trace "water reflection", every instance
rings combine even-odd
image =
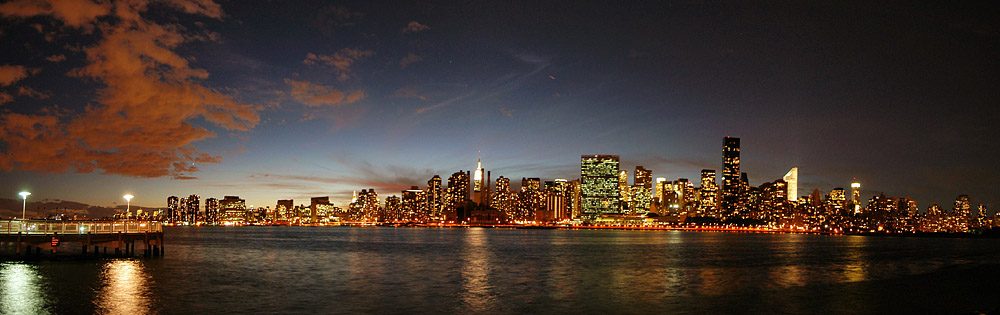
[[[780,263],[772,268],[770,277],[775,284],[782,287],[798,286],[805,285],[807,281],[801,266],[803,262],[800,260],[803,244],[803,240],[809,236],[798,234],[788,234],[779,236],[781,241],[776,244],[776,256],[778,256]]]
[[[461,295],[462,301],[475,313],[483,313],[494,309],[496,298],[492,291],[492,287],[489,280],[489,251],[486,233],[483,229],[468,229],[466,234],[463,258],[464,262],[461,268],[463,284],[463,291]]]
[[[865,251],[867,247],[868,238],[860,236],[849,236],[846,240],[848,244],[845,254],[845,263],[843,269],[843,278],[848,282],[854,282],[867,280],[868,274]]]
[[[106,263],[103,267],[100,278],[101,284],[95,303],[100,314],[145,314],[150,312],[151,303],[150,296],[150,290],[146,272],[142,262],[135,260],[114,260]]]
[[[0,267],[0,283],[2,283],[2,290],[0,290],[0,313],[5,314],[46,314],[45,303],[42,284],[38,280],[40,277],[36,266],[24,264],[2,264]]]

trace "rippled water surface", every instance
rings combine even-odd
[[[358,313],[708,313],[958,313],[989,310],[1000,306],[996,285],[1000,279],[1000,239],[948,239],[649,231],[548,230],[309,227],[166,227],[166,255],[160,258],[139,259],[0,261],[0,313],[122,313]]]

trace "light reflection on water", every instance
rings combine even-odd
[[[0,313],[5,314],[45,314],[49,313],[46,309],[47,304],[52,301],[46,301],[45,288],[35,265],[18,263],[0,265],[0,283],[2,283],[2,290],[0,290]]]
[[[843,271],[843,276],[846,282],[855,282],[867,280],[868,267],[866,261],[865,253],[868,237],[854,236],[847,237],[847,249],[845,253],[845,263]]]
[[[100,276],[101,285],[94,302],[99,313],[106,314],[145,314],[150,313],[151,309],[150,289],[145,269],[141,261],[135,260],[112,260],[105,263]]]
[[[488,241],[485,230],[476,228],[477,229],[469,229],[465,237],[465,241],[462,258],[465,262],[461,268],[463,293],[461,293],[461,298],[464,303],[469,306],[473,312],[486,312],[494,308],[495,298],[489,278],[490,266]]]

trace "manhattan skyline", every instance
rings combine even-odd
[[[914,198],[923,210],[932,202],[947,208],[957,195],[968,194],[993,212],[1000,204],[1000,170],[990,167],[1000,147],[992,138],[990,118],[998,116],[996,49],[1000,41],[995,5],[983,2],[954,7],[914,4],[905,7],[865,3],[764,5],[684,3],[652,4],[583,3],[569,7],[550,2],[511,7],[494,4],[401,4],[388,8],[365,2],[254,2],[166,1],[131,7],[138,17],[119,16],[127,2],[70,1],[46,7],[25,0],[0,4],[0,37],[9,47],[0,63],[1,187],[12,200],[20,190],[32,191],[29,201],[64,199],[99,205],[124,204],[120,196],[131,192],[134,204],[157,207],[170,195],[243,196],[250,205],[273,206],[275,200],[330,196],[333,204],[346,205],[355,190],[375,188],[382,197],[397,193],[432,177],[474,168],[478,150],[492,176],[578,179],[580,154],[620,154],[623,170],[641,165],[653,171],[652,177],[697,179],[702,168],[723,171],[719,139],[728,136],[742,138],[741,167],[754,185],[779,179],[792,167],[799,167],[799,194],[849,187],[854,178],[863,183],[863,201],[877,193]]]

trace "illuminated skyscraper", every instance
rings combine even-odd
[[[179,197],[175,196],[171,196],[167,198],[167,221],[178,221],[179,219],[180,201]]]
[[[578,178],[577,180],[569,181],[568,186],[570,201],[570,213],[571,219],[576,218],[582,215],[581,204],[581,182]]]
[[[469,194],[470,190],[469,183],[469,173],[461,170],[449,176],[445,205],[446,211],[454,211],[459,207],[464,206],[469,199]]]
[[[971,203],[969,195],[959,195],[955,200],[953,209],[953,213],[957,216],[964,218],[971,217]]]
[[[187,208],[187,214],[184,220],[192,224],[199,220],[200,215],[201,217],[200,208],[200,196],[193,194],[186,199],[187,201],[186,210]]]
[[[852,188],[851,197],[851,202],[854,206],[854,211],[860,211],[861,204],[860,199],[861,201],[861,183],[857,182],[850,183]]]
[[[711,169],[703,169],[701,172],[699,211],[702,215],[713,216],[717,213],[718,206],[717,198],[718,194],[718,188],[716,180],[716,171]]]
[[[292,199],[285,200],[278,200],[275,209],[275,220],[288,221],[292,220],[298,215],[294,211],[294,203]]]
[[[309,218],[309,222],[312,223],[327,222],[329,217],[333,211],[334,206],[329,200],[328,195],[323,197],[315,197],[311,198]]]
[[[416,186],[412,186],[411,189],[402,191],[401,212],[402,220],[419,222],[424,221],[427,219],[424,215],[424,204],[423,191]]]
[[[482,205],[488,205],[490,200],[489,196],[490,192],[490,188],[489,186],[490,182],[489,173],[482,168],[481,157],[480,157],[473,175],[473,201]]]
[[[829,195],[829,201],[831,205],[838,209],[842,209],[844,207],[845,199],[845,192],[843,188],[837,187],[832,190]]]
[[[646,169],[642,166],[636,166],[634,174],[634,185],[644,187],[648,189],[652,189],[652,171]]]
[[[474,179],[473,177],[474,182],[473,186],[474,192],[479,192],[483,189],[484,183],[484,169],[482,168],[481,157],[481,151],[480,156],[477,162],[477,166],[474,173]]]
[[[583,216],[589,219],[594,219],[601,214],[617,214],[620,210],[621,191],[619,185],[619,170],[620,163],[618,155],[581,155],[581,207]]]
[[[496,179],[495,190],[492,196],[492,201],[491,206],[507,215],[508,220],[514,218],[514,210],[516,199],[516,194],[510,190],[510,179],[502,176],[500,176]]]
[[[400,197],[396,196],[390,196],[385,198],[385,204],[383,212],[383,216],[382,220],[386,222],[390,222],[403,221],[402,208],[402,203]]]
[[[220,213],[220,221],[223,223],[230,223],[245,222],[246,208],[245,200],[240,198],[237,196],[226,196],[221,200],[219,201]]]
[[[625,170],[620,170],[618,176],[619,197],[621,202],[620,204],[623,208],[627,208],[627,203],[628,205],[630,194],[629,196],[628,179],[628,172]]]
[[[797,188],[798,176],[798,167],[793,167],[788,171],[782,179],[787,183],[788,200],[795,202],[798,200]]]
[[[204,221],[209,224],[214,224],[218,223],[219,217],[219,203],[217,198],[207,198],[205,202],[205,210]]]
[[[726,137],[723,144],[723,175],[722,182],[723,200],[722,208],[729,212],[734,211],[739,200],[741,183],[740,178],[741,174],[740,169],[740,138]]]
[[[636,166],[634,174],[634,184],[629,188],[627,201],[629,206],[627,214],[636,215],[644,215],[649,212],[652,199],[653,190],[652,189],[652,171],[646,169],[642,166]]]
[[[522,177],[521,188],[522,191],[535,191],[540,190],[540,179],[538,178],[526,178]]]
[[[427,201],[427,205],[430,209],[432,218],[441,218],[444,207],[444,198],[442,186],[442,180],[440,176],[434,175],[427,183],[427,189],[426,193]]]

